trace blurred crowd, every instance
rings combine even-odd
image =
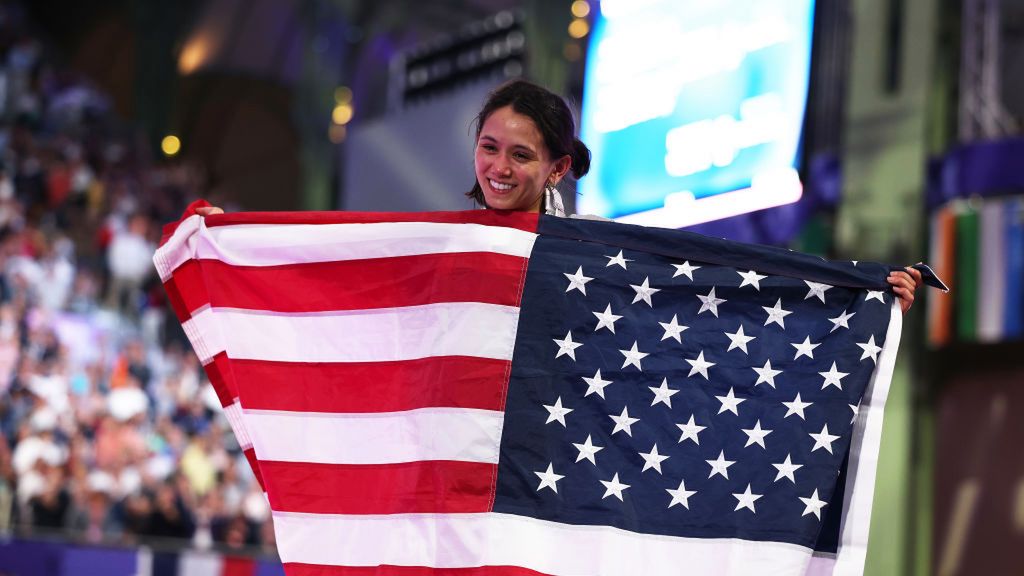
[[[38,36],[29,32],[15,6],[0,3],[0,532],[56,532],[81,541],[133,544],[175,538],[184,545],[275,548],[267,503],[232,435],[215,396],[166,302],[151,259],[163,223],[178,219],[185,205],[205,190],[203,174],[187,165],[154,160],[144,139],[115,115],[103,93],[58,63]]]

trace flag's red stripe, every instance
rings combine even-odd
[[[473,408],[491,410],[502,410],[510,362],[503,360],[458,356],[443,356],[404,361],[359,363],[299,363],[241,360],[232,361],[231,366],[244,408],[248,409],[343,413],[390,412],[432,407]]]
[[[489,512],[497,466],[493,464],[449,461],[422,461],[392,464],[354,465],[260,461],[260,466],[272,510],[278,511],[329,514],[461,513]]]
[[[306,263],[262,267],[234,266],[215,260],[189,260],[174,271],[173,287],[168,286],[168,294],[180,295],[184,309],[190,312],[208,304],[212,306],[293,313],[399,307],[444,302],[476,302],[517,306],[527,258],[501,254],[477,253],[447,253],[329,262]]]
[[[464,568],[437,568],[414,566],[399,566],[385,565],[370,567],[337,566],[319,565],[300,563],[284,563],[284,568],[287,576],[551,576],[544,573],[513,566],[488,566]]]
[[[255,454],[254,448],[250,447],[244,450],[243,452],[253,472],[255,477],[263,491],[266,492],[266,484],[264,480],[264,476],[260,469],[259,464],[260,464]]]
[[[228,358],[225,352],[220,352],[214,356],[213,360],[204,367],[206,374],[217,395],[222,407],[226,408],[234,402],[234,398],[238,396],[238,391],[232,373],[232,368],[233,364]]]
[[[186,304],[186,299],[180,292],[174,278],[173,277],[164,282],[164,287],[168,297],[168,301],[179,322],[183,323],[191,317],[190,310]],[[194,299],[194,296],[189,296]]]
[[[520,229],[529,232],[536,232],[539,216],[535,213],[516,212],[493,210],[473,210],[449,212],[416,212],[410,213],[388,212],[256,212],[232,213],[209,216],[205,218],[206,227],[243,224],[337,224],[360,223],[400,222],[469,223]],[[191,212],[187,211],[182,218],[188,217]]]

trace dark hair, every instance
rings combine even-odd
[[[570,172],[577,180],[589,171],[591,155],[590,151],[584,143],[575,137],[575,123],[573,115],[563,98],[543,87],[522,79],[517,79],[502,84],[491,93],[475,119],[475,137],[474,142],[478,140],[484,123],[494,111],[509,106],[517,113],[529,117],[537,127],[552,158],[560,158],[567,155],[571,158]],[[465,194],[481,205],[485,205],[483,192],[478,182],[474,181],[473,189]]]

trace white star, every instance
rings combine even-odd
[[[545,423],[550,423],[556,420],[566,428],[565,415],[566,415],[574,410],[574,409],[563,407],[560,395],[554,405],[543,405],[549,411],[549,416]]]
[[[692,376],[696,373],[700,373],[706,380],[709,380],[708,369],[716,364],[705,361],[703,351],[701,351],[698,357],[695,360],[683,359],[687,362],[691,364],[691,369],[688,376]]]
[[[847,314],[845,310],[841,315],[835,318],[831,318],[829,319],[834,325],[830,332],[831,333],[841,327],[844,328],[849,329],[848,321],[856,314],[855,312]]]
[[[766,448],[764,441],[764,438],[774,430],[768,429],[762,429],[758,419],[753,429],[741,429],[748,437],[747,441],[744,447],[747,447],[755,443],[759,445],[763,448]]]
[[[639,421],[639,419],[631,418],[628,414],[628,407],[624,407],[623,411],[619,416],[609,415],[609,416],[616,424],[612,432],[612,436],[619,431],[625,431],[631,437],[631,425]]]
[[[783,463],[775,464],[771,464],[779,470],[774,482],[776,482],[784,478],[789,478],[795,485],[795,479],[794,472],[804,465],[793,464],[791,460],[791,455],[788,455]]]
[[[788,409],[784,418],[794,414],[798,415],[801,419],[805,419],[804,409],[812,405],[813,403],[802,401],[799,392],[798,392],[795,398],[792,402],[782,402]]]
[[[653,392],[655,396],[651,404],[651,407],[658,403],[663,403],[671,409],[671,397],[675,394],[679,392],[679,390],[669,388],[667,384],[667,378],[664,377],[660,387],[647,387]]]
[[[598,319],[599,321],[595,329],[595,332],[603,327],[608,329],[610,332],[615,333],[615,328],[614,323],[618,320],[622,318],[622,316],[612,314],[610,308],[610,304],[608,304],[604,312],[592,312]]]
[[[694,416],[692,414],[687,424],[675,424],[682,432],[681,436],[678,442],[681,443],[686,439],[690,439],[694,441],[694,443],[699,445],[699,441],[698,434],[707,427],[695,424]]]
[[[756,290],[760,291],[759,282],[760,280],[766,278],[767,276],[758,274],[752,270],[745,273],[737,271],[737,273],[744,279],[739,286],[741,288],[744,286],[749,285],[753,286]]]
[[[837,370],[836,362],[833,362],[829,372],[818,372],[824,379],[822,389],[824,389],[830,385],[833,385],[842,391],[841,379],[849,374]]]
[[[815,440],[815,444],[811,451],[813,452],[820,448],[825,448],[830,454],[833,453],[831,443],[840,438],[840,436],[832,435],[828,433],[827,424],[825,424],[821,432],[817,434],[808,434]]]
[[[623,269],[627,269],[627,263],[634,260],[624,258],[622,249],[620,250],[617,256],[604,256],[610,260],[605,267],[609,267],[613,265],[620,265]]]
[[[857,266],[859,262],[858,260],[853,260],[851,261],[854,266]]]
[[[567,334],[564,340],[552,339],[560,347],[556,354],[556,358],[567,355],[575,361],[575,349],[583,345],[582,343],[577,343],[572,340],[571,331],[566,333]]]
[[[698,266],[691,266],[689,262],[687,261],[681,265],[673,264],[676,269],[675,273],[673,274],[673,278],[674,278],[680,275],[686,275],[692,282],[693,278],[692,272],[702,267]]]
[[[744,493],[733,493],[733,496],[737,498],[738,503],[734,511],[738,511],[742,508],[746,508],[757,514],[753,503],[764,495],[753,494],[751,490],[751,486],[749,483]]]
[[[698,294],[697,297],[701,300],[702,305],[697,315],[706,311],[711,311],[714,316],[718,318],[717,306],[727,301],[724,299],[720,299],[715,296],[715,289],[713,286],[708,295],[704,296]]]
[[[756,338],[755,336],[748,336],[744,334],[742,323],[736,333],[731,333],[725,332],[725,335],[730,339],[731,343],[727,350],[727,352],[737,348],[741,349],[744,353],[748,353],[747,346],[748,342]]]
[[[792,311],[784,310],[781,306],[781,298],[776,301],[775,306],[770,308],[762,306],[763,309],[768,313],[768,317],[765,322],[764,326],[774,322],[784,329],[784,318],[788,315],[792,313]]]
[[[591,435],[588,436],[584,444],[572,443],[580,451],[575,461],[578,462],[584,459],[588,460],[596,465],[595,455],[599,451],[603,449],[603,447],[594,445],[592,443]]]
[[[613,495],[623,502],[623,491],[631,486],[630,485],[619,482],[618,474],[616,473],[611,481],[607,481],[601,480],[600,482],[606,487],[606,491],[602,498],[604,499],[611,495]]]
[[[585,397],[594,393],[598,394],[601,398],[605,398],[604,393],[604,388],[614,382],[611,381],[603,380],[601,374],[600,369],[598,369],[593,378],[581,377],[587,383],[588,387],[587,391],[585,393]]]
[[[643,458],[645,462],[642,472],[652,468],[660,474],[662,473],[661,466],[661,462],[669,458],[669,456],[659,454],[655,443],[649,453],[637,453]]]
[[[636,303],[642,300],[652,307],[651,296],[655,293],[660,291],[660,289],[652,288],[649,285],[649,277],[645,277],[644,282],[640,285],[629,285],[637,292],[632,302],[632,303]]]
[[[640,361],[649,354],[647,353],[640,352],[637,347],[637,343],[636,340],[630,350],[620,350],[620,352],[624,354],[625,358],[622,368],[625,368],[630,365],[634,365],[637,369],[642,371],[642,369]]]
[[[762,368],[752,367],[752,369],[758,374],[758,378],[755,383],[755,387],[762,383],[766,383],[775,388],[776,386],[773,378],[784,371],[780,370],[776,370],[772,369],[769,358]]]
[[[860,403],[856,404],[858,405],[848,404],[851,409],[853,413],[853,415],[851,419],[851,424],[854,422],[859,414],[860,408]]]
[[[673,315],[671,321],[667,323],[659,322],[664,330],[664,334],[661,340],[667,339],[671,337],[681,343],[681,333],[689,328],[687,326],[679,325],[677,322],[677,315]]]
[[[736,462],[734,461],[729,461],[724,459],[724,451],[720,451],[720,456],[715,460],[705,460],[712,468],[708,478],[710,479],[718,473],[728,480],[728,468]]]
[[[883,349],[875,344],[874,336],[869,337],[869,341],[864,343],[858,343],[856,344],[864,350],[860,358],[861,361],[869,357],[877,364],[878,353]]]
[[[562,273],[564,276],[569,279],[570,282],[566,290],[568,292],[574,289],[579,290],[582,294],[586,295],[585,284],[594,278],[583,276],[581,265],[575,274]]]
[[[540,484],[537,489],[538,492],[546,487],[557,493],[557,489],[556,482],[564,477],[564,475],[560,475],[553,472],[553,465],[549,463],[546,471],[542,472],[536,471],[534,472],[541,480]]]
[[[672,500],[668,507],[670,508],[676,504],[680,504],[689,510],[688,501],[689,497],[697,493],[697,491],[690,491],[685,488],[684,480],[681,480],[678,489],[665,489],[672,496]]]
[[[795,360],[804,355],[812,359],[814,358],[813,354],[813,350],[821,344],[819,343],[810,343],[809,336],[805,338],[804,343],[791,343],[791,345],[795,347],[797,351],[794,360]]]
[[[825,301],[825,291],[833,287],[832,286],[825,284],[808,281],[804,280],[810,289],[804,300],[808,299],[814,296],[818,297],[823,304]]]
[[[798,497],[804,503],[806,507],[802,515],[803,516],[812,513],[820,520],[821,519],[820,510],[828,503],[818,498],[818,492],[816,488],[810,498]]]
[[[717,414],[720,414],[728,410],[738,416],[738,405],[746,400],[744,399],[736,398],[732,387],[731,386],[727,396],[715,396],[722,404]]]
[[[874,299],[884,304],[885,304],[884,295],[884,291],[879,290],[879,291],[868,290],[865,299],[865,301],[869,300]]]

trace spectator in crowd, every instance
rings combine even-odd
[[[178,538],[184,546],[270,546],[274,543],[267,502],[213,397],[200,366],[166,304],[151,261],[161,223],[175,219],[192,199],[205,195],[202,171],[184,162],[162,165],[149,161],[150,153],[135,144],[142,140],[112,112],[106,98],[86,80],[56,66],[45,45],[29,32],[13,3],[1,3],[0,12],[0,122],[0,529],[59,530],[85,542],[140,543],[152,538]]]

